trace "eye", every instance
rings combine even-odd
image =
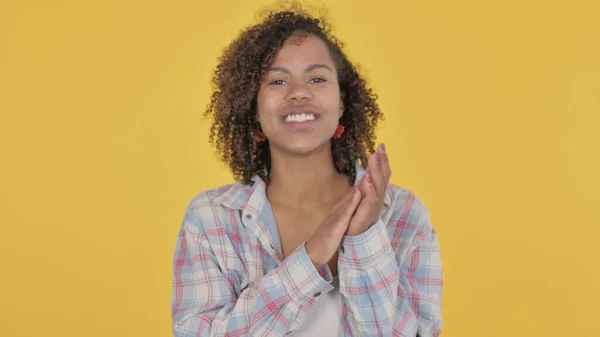
[[[318,78],[314,78],[309,81],[312,83],[319,83],[328,82],[325,79],[317,77]]]
[[[270,81],[269,85],[281,85],[285,83],[285,81],[283,80],[276,80],[271,82]]]

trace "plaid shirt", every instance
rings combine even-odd
[[[261,213],[266,203],[266,186],[263,180],[255,177],[252,186],[236,183],[203,192],[194,197],[187,208],[177,241],[174,257],[172,312],[174,335],[178,337],[205,336],[283,336],[297,330],[319,295],[332,290],[332,276],[328,264],[316,269],[302,244],[283,261],[264,222],[274,219]],[[338,253],[338,270],[343,309],[340,324],[345,336],[371,336],[436,337],[440,335],[442,326],[441,311],[443,276],[437,235],[430,221],[429,211],[416,195],[404,188],[389,183],[380,220],[361,235],[344,237]],[[357,162],[357,182],[366,172]]]

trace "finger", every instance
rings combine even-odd
[[[369,173],[367,177],[365,185],[365,194],[362,200],[361,205],[363,204],[372,205],[377,205],[379,199],[381,201],[373,183],[373,179],[371,178]]]
[[[388,155],[386,151],[385,144],[382,144],[381,148],[381,152],[382,156],[380,157],[381,159],[381,166],[385,184],[386,185],[386,187],[389,182],[391,175],[391,167],[389,163],[389,160]]]
[[[345,208],[351,200],[355,193],[355,191],[353,191],[357,188],[353,188],[348,192],[331,208],[331,212],[332,214],[337,212]]]
[[[361,189],[355,189],[355,192],[352,197],[350,204],[346,207],[344,211],[341,215],[340,220],[341,223],[349,224],[351,218],[362,199],[362,194],[360,190]]]
[[[364,183],[361,188],[362,196],[358,208],[365,207],[371,207],[364,204],[376,204],[378,197],[371,178],[369,173],[367,171],[364,178]]]
[[[361,183],[360,188],[363,197],[365,196],[367,192],[366,187],[367,183],[365,182],[363,183]],[[366,172],[362,180],[364,181],[368,175],[368,172]]]
[[[375,189],[376,193],[381,193],[384,188],[383,176],[381,168],[381,161],[380,156],[381,158],[379,147],[376,152],[372,156],[372,160],[369,164],[368,171],[370,175],[372,181],[371,182]]]
[[[366,175],[362,175],[364,176],[357,180],[354,186],[354,189],[358,189],[362,192],[361,195],[362,196],[364,196],[365,192],[363,185],[364,185],[364,179]]]

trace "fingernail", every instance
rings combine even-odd
[[[382,148],[382,152],[385,153],[386,153],[386,151],[385,145],[383,142],[381,148]]]

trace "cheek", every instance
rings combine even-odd
[[[270,114],[274,113],[279,103],[279,97],[275,93],[271,92],[265,90],[260,92],[257,98],[257,106],[260,114],[264,115],[266,114]]]
[[[281,100],[277,94],[273,92],[266,91],[259,93],[257,99],[257,111],[256,116],[260,123],[262,130],[266,133],[273,133],[277,127],[278,119],[278,114],[279,108],[281,104]]]
[[[327,112],[332,113],[337,115],[339,113],[341,101],[340,103],[340,94],[338,90],[331,90],[321,94],[320,101],[321,103],[323,108],[327,110]]]

